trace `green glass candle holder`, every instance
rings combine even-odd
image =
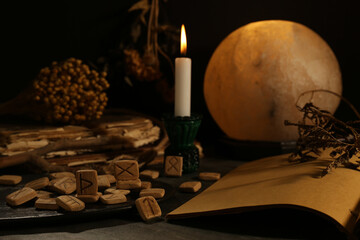
[[[165,114],[163,117],[163,121],[170,141],[170,145],[165,149],[165,160],[167,156],[179,156],[183,158],[183,164],[182,173],[189,173],[197,171],[199,167],[199,152],[198,148],[194,145],[194,141],[201,123],[202,116],[199,114],[193,114],[189,117],[176,117],[171,114]]]

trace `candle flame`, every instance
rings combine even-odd
[[[181,55],[185,56],[187,51],[187,45],[186,34],[184,24],[182,24],[181,29],[180,45],[180,49]]]

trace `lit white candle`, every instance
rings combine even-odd
[[[191,112],[191,59],[186,57],[175,58],[175,116],[190,116]],[[186,39],[185,28],[182,24],[181,31],[181,39],[180,43],[181,55],[184,56],[186,55],[187,46]]]

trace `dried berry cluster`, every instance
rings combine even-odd
[[[44,103],[47,107],[47,112],[44,120],[50,122],[61,122],[74,124],[93,119],[100,118],[107,103],[108,99],[104,90],[109,87],[106,77],[106,71],[99,74],[96,70],[91,70],[88,65],[84,64],[81,60],[71,58],[61,63],[53,62],[51,67],[46,67],[42,69],[36,78],[33,84],[36,92],[35,96],[35,100],[40,103]]]
[[[321,176],[323,177],[333,169],[342,166],[348,167],[354,169],[358,169],[360,166],[360,161],[353,162],[349,161],[360,152],[360,121],[354,121],[344,122],[336,118],[330,113],[315,106],[311,103],[307,103],[301,108],[298,106],[299,111],[303,112],[303,118],[301,122],[297,123],[291,123],[285,120],[285,125],[292,125],[298,127],[299,134],[299,138],[297,142],[297,151],[289,156],[289,161],[295,161],[304,162],[316,159],[320,155],[322,151],[328,148],[332,148],[330,155],[333,159],[331,163],[323,170]]]

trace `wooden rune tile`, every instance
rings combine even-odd
[[[56,181],[51,187],[51,189],[61,194],[69,194],[73,193],[76,189],[76,179],[72,177],[65,177]]]
[[[71,172],[57,172],[49,174],[50,179],[54,179],[66,177],[75,177],[75,175]]]
[[[41,189],[48,186],[50,182],[48,177],[44,177],[28,182],[29,183],[25,184],[25,187],[27,187],[31,188],[35,190]]]
[[[0,177],[0,184],[7,185],[15,185],[21,182],[22,178],[21,176],[15,175],[3,175],[1,176]]]
[[[50,180],[49,184],[49,188],[51,189],[55,183],[60,181],[62,178],[57,178]]]
[[[161,188],[151,188],[147,189],[144,189],[140,191],[139,195],[140,197],[149,196],[153,196],[155,199],[164,197],[165,193],[165,190]]]
[[[165,160],[164,169],[164,174],[167,176],[171,176],[178,177],[182,176],[183,158],[184,157],[178,156],[167,156]]]
[[[180,185],[179,188],[182,192],[187,192],[194,193],[200,190],[202,185],[200,181],[187,181],[189,182],[185,182]]]
[[[141,186],[141,181],[140,179],[136,179],[134,180],[118,180],[116,184],[116,188],[119,189],[139,189]]]
[[[46,191],[40,190],[36,191],[37,193],[37,198],[52,198],[54,195],[54,193]]]
[[[76,173],[76,191],[78,195],[97,195],[98,191],[98,180],[97,171],[95,170],[78,170]]]
[[[141,181],[141,187],[139,188],[144,189],[148,189],[152,187],[152,183],[149,181]]]
[[[59,207],[56,202],[56,199],[54,198],[38,198],[35,203],[35,207],[38,209],[55,210],[59,209]]]
[[[31,188],[27,187],[25,187],[23,188],[18,190],[6,196],[6,201],[9,205],[13,206],[17,206],[29,201],[37,196],[37,194],[35,190]]]
[[[106,176],[108,175],[99,175],[97,179],[98,179],[98,188],[100,189],[104,189],[109,188],[111,184],[108,177]]]
[[[119,193],[109,193],[111,194],[106,194],[101,196],[100,199],[102,203],[107,204],[114,204],[123,203],[127,201],[127,197],[123,194]]]
[[[159,171],[153,170],[152,170],[146,169],[148,170],[145,170],[141,172],[140,171],[140,176],[141,178],[150,179],[157,179],[159,176]]]
[[[109,188],[105,190],[104,193],[107,194],[119,194],[128,195],[130,192],[130,190],[124,189]]]
[[[116,180],[114,176],[110,174],[105,174],[105,175],[108,179],[110,183],[111,184],[116,183]]]
[[[162,212],[161,211],[160,207],[154,197],[150,196],[144,196],[146,197],[141,197],[137,199],[136,198],[135,204],[138,211],[141,217],[144,221],[149,221],[153,219],[161,217]]]
[[[216,172],[200,172],[199,174],[199,178],[200,180],[209,181],[215,181],[220,179],[221,175],[220,173]]]
[[[118,181],[121,180],[134,180],[138,178],[139,178],[139,171],[138,162],[135,160],[120,160],[115,162],[115,177]]]
[[[56,198],[56,202],[59,206],[67,211],[80,211],[84,209],[85,207],[85,203],[79,199],[75,197],[68,195],[64,195]]]
[[[101,191],[100,193],[99,191],[96,195],[80,195],[76,194],[76,198],[78,198],[84,202],[87,203],[93,203],[97,202],[102,195]]]

